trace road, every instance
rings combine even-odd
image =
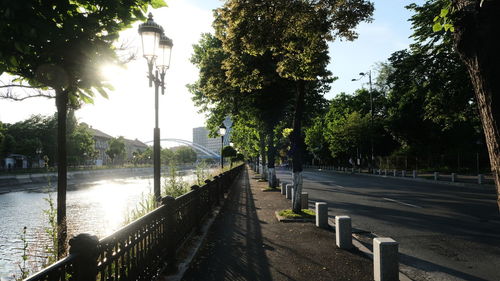
[[[303,174],[303,190],[309,194],[310,208],[314,208],[312,204],[316,201],[328,202],[329,218],[339,215],[347,215],[351,216],[354,231],[361,240],[371,243],[372,236],[391,237],[400,243],[400,270],[413,280],[483,280],[500,281],[500,217],[495,200],[495,191],[491,189],[482,189],[475,187],[461,187],[381,177],[339,173],[331,171],[306,170]],[[277,175],[282,181],[291,182],[291,172],[287,170],[279,170]]]

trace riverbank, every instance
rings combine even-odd
[[[116,178],[139,177],[153,176],[153,167],[147,167],[145,168],[125,168],[105,169],[78,171],[74,171],[68,172],[68,187],[71,188],[72,186],[79,185],[87,181],[95,182],[96,181]],[[52,188],[57,188],[57,173],[38,173],[34,174],[26,174],[14,175],[0,176],[0,194],[3,194],[15,191],[29,191],[38,190],[47,186],[50,181]],[[180,171],[194,169],[194,166],[185,166],[176,168]],[[162,174],[169,173],[169,167],[162,167]]]

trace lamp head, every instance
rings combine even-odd
[[[161,35],[163,32],[163,28],[155,22],[154,22],[152,13],[149,13],[148,18],[146,22],[139,25],[138,31],[141,36],[143,56],[148,60],[148,63],[154,61],[157,55],[156,50],[158,47]]]
[[[226,128],[223,122],[219,128],[219,134],[222,136],[224,136],[226,132]]]
[[[173,47],[173,41],[169,38],[163,34],[160,36],[159,45],[159,49],[157,63],[157,67],[160,72],[164,72],[169,68],[170,64],[172,47]]]

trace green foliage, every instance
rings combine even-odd
[[[0,73],[6,72],[35,87],[43,89],[49,87],[59,91],[68,91],[70,103],[76,105],[81,101],[91,103],[95,92],[102,92],[110,86],[105,84],[98,70],[103,62],[119,62],[113,42],[117,39],[120,31],[131,26],[133,22],[145,19],[144,13],[150,4],[157,6],[164,6],[164,2],[160,0],[118,1],[75,1],[40,0],[36,1],[10,1],[3,3],[0,13],[0,34],[7,39],[0,49]]]
[[[71,164],[76,165],[84,163],[88,159],[92,157],[95,153],[95,143],[93,137],[86,124],[78,124],[71,132],[68,137],[68,163]]]
[[[191,147],[187,146],[176,147],[173,153],[173,158],[175,161],[175,163],[181,164],[192,163],[196,162],[197,156],[196,152],[195,152]]]
[[[180,196],[190,191],[188,182],[184,181],[182,177],[178,175],[177,169],[174,165],[170,165],[170,172],[168,177],[164,180],[163,187],[163,196],[171,196],[175,198]]]
[[[175,158],[175,153],[171,150],[167,148],[162,148],[160,154],[161,162],[168,166],[174,163],[175,163],[176,159]],[[153,152],[152,150],[148,148],[150,150],[148,151],[147,152],[147,157],[149,157],[153,158]]]
[[[125,218],[123,224],[126,225],[134,221],[150,212],[154,210],[157,206],[154,194],[151,192],[147,193],[143,193],[141,194],[141,198],[133,210],[127,212],[125,216]]]
[[[14,280],[19,281],[24,280],[26,278],[30,275],[30,271],[28,267],[27,262],[29,258],[28,254],[28,250],[29,244],[27,238],[27,228],[28,227],[24,226],[21,234],[20,237],[19,237],[23,245],[22,250],[21,262],[18,265],[19,270],[20,274],[19,276],[15,275],[14,276]]]
[[[107,148],[106,153],[111,159],[113,164],[115,164],[115,160],[121,161],[124,159],[126,152],[125,147],[125,143],[124,139],[121,135],[120,137],[111,139],[108,145],[108,150]]]
[[[50,265],[57,261],[58,247],[58,240],[57,209],[54,201],[50,192],[49,192],[44,200],[48,203],[48,209],[43,210],[44,213],[47,219],[47,226],[43,227],[45,232],[49,238],[49,244],[44,244],[44,251],[46,256],[46,260],[42,267]],[[49,189],[50,187],[50,181],[49,183]]]
[[[205,180],[210,179],[211,179],[211,177],[210,172],[209,172],[207,163],[203,161],[201,161],[196,165],[195,174],[196,178],[195,183],[196,185],[201,186],[205,184]]]
[[[315,213],[313,210],[307,209],[303,209],[298,213],[292,212],[294,211],[290,209],[286,209],[278,212],[279,215],[286,218],[297,219],[303,218],[304,219],[310,219],[315,217]]]
[[[235,149],[231,146],[224,146],[222,150],[222,156],[226,158],[231,158],[236,157],[237,153]]]

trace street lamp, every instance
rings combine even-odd
[[[141,37],[143,56],[146,60],[148,65],[148,72],[149,86],[152,87],[154,81],[155,91],[155,120],[153,154],[154,168],[154,195],[157,201],[160,197],[161,165],[160,160],[160,134],[158,114],[159,97],[159,88],[161,88],[162,95],[164,94],[165,86],[165,74],[170,65],[171,51],[173,45],[172,40],[163,34],[163,28],[153,21],[153,15],[149,13],[147,21],[139,25],[138,31]],[[156,69],[153,75],[153,69],[156,63]]]
[[[39,147],[36,150],[37,158],[38,164],[37,162],[37,167],[40,168],[41,168],[40,165],[41,167],[40,163],[42,161],[40,161],[41,159],[42,149],[43,148]]]
[[[221,136],[221,167],[223,170],[224,166],[223,152],[224,142],[224,136],[226,132],[226,128],[224,124],[223,122],[219,128],[219,133]]]
[[[370,108],[370,133],[371,153],[370,168],[372,168],[374,159],[374,153],[373,132],[373,119],[374,115],[373,108],[372,85],[372,80],[371,71],[370,69],[367,73],[363,72],[359,73],[360,77],[357,79],[353,79],[350,81],[357,81],[361,79],[366,76],[368,76],[369,80],[369,88]]]

